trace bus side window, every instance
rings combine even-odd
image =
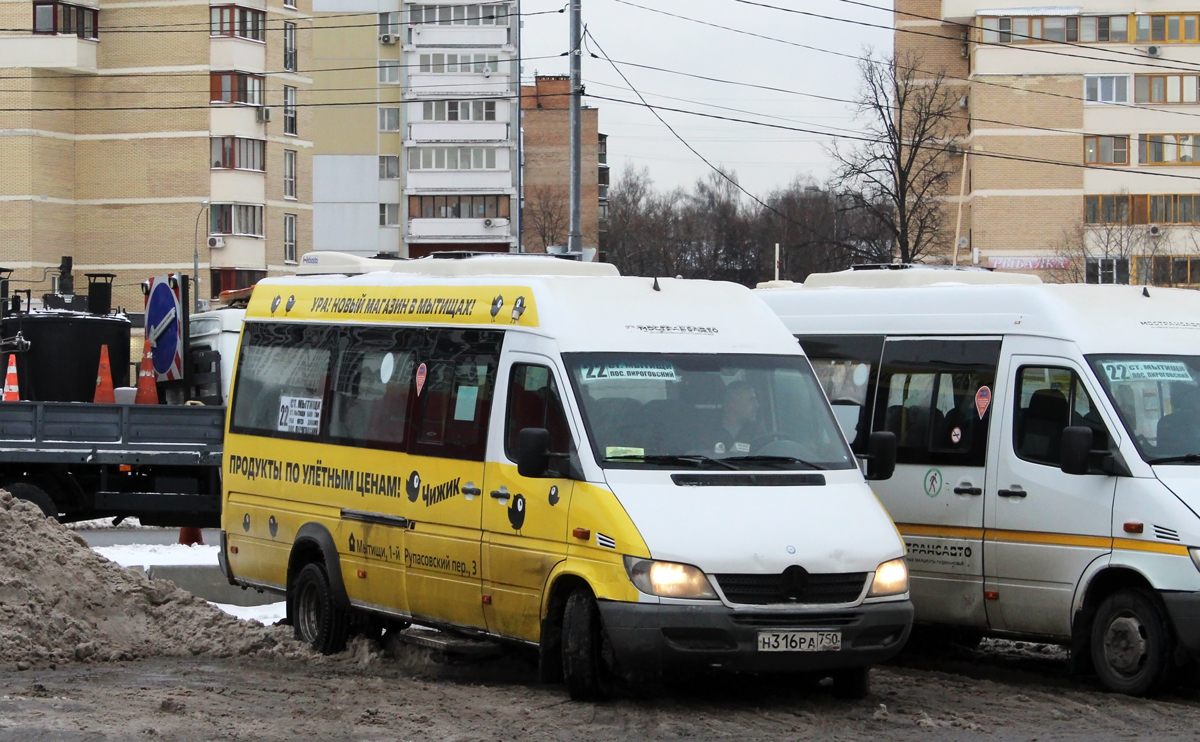
[[[406,441],[416,363],[416,351],[404,348],[413,331],[402,328],[376,328],[348,327],[342,329],[330,392],[328,437],[335,442],[362,447],[402,450]]]
[[[905,464],[983,467],[985,462],[991,398],[1000,351],[1000,340],[939,340],[890,338],[884,347],[875,412],[875,429],[896,433],[898,443],[897,462]]]
[[[1014,450],[1020,458],[1035,463],[1055,467],[1060,465],[1060,449],[1063,430],[1069,426],[1090,427],[1093,431],[1093,449],[1103,450],[1109,447],[1109,433],[1100,415],[1077,375],[1068,368],[1024,366],[1017,373],[1016,403],[1014,409]]]
[[[510,373],[505,426],[505,454],[511,462],[517,462],[518,440],[521,429],[529,428],[545,428],[550,434],[549,452],[567,454],[572,451],[572,439],[553,372],[548,367],[528,364],[514,364]],[[562,458],[552,458],[550,475],[566,476],[567,460]]]
[[[874,405],[874,393],[884,340],[883,336],[800,336],[798,338],[829,401],[839,425],[855,453],[865,454],[867,440],[871,426],[871,411]]]
[[[323,428],[325,397],[336,330],[330,327],[247,322],[233,401],[231,430],[235,433],[306,440],[316,440]]]
[[[439,329],[428,331],[427,341],[418,353],[416,375],[424,366],[425,380],[418,390],[414,413],[416,434],[409,447],[412,454],[483,461],[484,457],[491,404],[503,333],[492,331]]]

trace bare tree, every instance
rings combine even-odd
[[[855,110],[865,124],[862,143],[852,147],[833,146],[831,153],[837,163],[832,183],[893,237],[895,254],[901,262],[913,262],[930,253],[943,240],[946,229],[943,198],[947,193],[955,167],[949,154],[954,134],[954,112],[958,98],[947,84],[944,73],[931,74],[923,70],[921,57],[911,54],[881,58],[869,53],[860,64],[862,83]]]
[[[1154,256],[1168,252],[1172,236],[1170,229],[1160,228],[1153,234],[1147,225],[1133,225],[1125,223],[1085,224],[1081,222],[1065,228],[1058,241],[1051,245],[1051,253],[1057,264],[1046,271],[1055,283],[1130,283],[1134,260],[1140,257],[1150,257],[1152,267]],[[1170,276],[1164,281],[1151,275],[1138,277],[1138,283],[1170,283]]]
[[[569,194],[562,188],[546,185],[526,187],[525,231],[533,237],[534,251],[545,251],[548,246],[564,245],[568,233],[570,214]]]

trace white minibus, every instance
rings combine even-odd
[[[565,681],[573,698],[606,696],[621,677],[644,681],[698,669],[831,675],[836,693],[856,697],[868,692],[868,666],[892,657],[906,642],[912,619],[903,541],[868,486],[800,346],[768,308],[743,286],[716,282],[620,277],[612,266],[526,255],[387,261],[316,252],[303,257],[300,275],[259,281],[245,315],[225,437],[221,564],[232,583],[284,594],[297,636],[323,652],[341,651],[351,631],[401,630],[411,622],[459,635],[537,647],[542,677]],[[888,477],[894,462],[894,436],[876,435],[867,474]]]
[[[1075,670],[1093,669],[1110,690],[1143,695],[1162,687],[1180,665],[1200,650],[1200,293],[1186,290],[1116,285],[1044,285],[1036,276],[898,265],[810,276],[803,286],[772,282],[757,291],[804,347],[854,450],[863,452],[870,433],[889,430],[899,438],[895,476],[873,487],[907,541],[917,622],[958,627],[959,633],[1016,637],[1069,645]]]

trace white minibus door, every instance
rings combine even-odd
[[[1108,449],[1113,425],[1096,400],[1103,398],[1079,365],[1064,358],[1014,354],[1005,365],[1003,420],[994,478],[987,484],[987,541],[985,553],[988,622],[993,629],[1061,637],[1071,635],[1071,607],[1076,585],[1090,562],[1111,552],[1111,520],[1116,478],[1104,474],[1068,475],[1060,470],[1060,446],[1064,427],[1085,426],[1094,429],[1094,449]]]
[[[986,627],[986,615],[983,603],[983,538],[985,473],[992,395],[1001,348],[1001,338],[888,338],[884,345],[875,401],[873,429],[891,431],[898,437],[897,466],[892,479],[871,484],[906,540],[912,580],[912,595],[918,621]]]

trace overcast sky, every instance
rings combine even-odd
[[[584,22],[611,59],[697,75],[843,99],[853,98],[859,81],[855,60],[817,50],[821,49],[859,56],[868,45],[883,53],[891,50],[891,32],[751,6],[731,0],[627,0],[631,3],[786,41],[791,45],[715,28],[645,10],[617,0],[582,0]],[[674,112],[660,112],[676,131],[711,162],[735,171],[745,187],[760,195],[800,177],[824,181],[832,167],[825,149],[829,137],[701,118]],[[807,97],[700,80],[647,69],[622,67],[622,71],[651,104],[822,131],[857,127],[850,105]],[[628,163],[648,169],[659,188],[689,185],[710,170],[644,108],[588,98],[584,101],[599,108],[601,130],[609,135],[609,156],[614,182]],[[567,74],[567,59],[528,59],[565,52],[569,43],[567,14],[529,15],[562,7],[565,0],[522,0],[525,80],[531,82],[533,74]],[[762,0],[767,4],[888,26],[893,18],[887,0],[869,0],[886,9],[874,10],[836,0]],[[609,63],[584,52],[583,77],[589,95],[637,100]]]

